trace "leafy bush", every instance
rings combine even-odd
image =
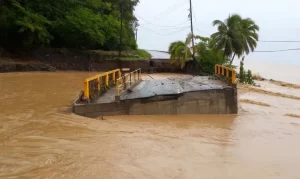
[[[244,64],[242,59],[240,63],[239,78],[239,82],[242,83],[252,84],[250,85],[254,84],[253,78],[251,70],[248,70],[247,73],[244,69]]]
[[[246,83],[248,84],[252,84],[250,85],[254,84],[253,78],[251,70],[248,70],[246,77]]]
[[[239,74],[239,81],[240,83],[244,83],[246,80],[246,74],[245,73],[243,59],[240,63]]]
[[[141,49],[137,49],[135,52],[136,55],[137,53],[137,56],[142,58],[145,59],[150,59],[152,57],[150,53],[145,50]]]
[[[196,47],[197,53],[197,60],[198,62],[202,67],[205,73],[214,74],[214,69],[216,64],[218,64],[222,65],[226,64],[229,60],[228,58],[224,56],[222,51],[214,50],[210,49],[210,44],[209,44],[211,39],[203,37],[197,36],[203,42],[198,43]]]

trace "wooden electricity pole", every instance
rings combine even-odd
[[[192,57],[194,61],[195,59],[194,44],[194,36],[193,25],[193,21],[192,6],[192,0],[190,0],[190,19],[191,27],[192,41]]]

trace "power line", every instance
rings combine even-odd
[[[171,6],[169,7],[164,11],[154,16],[155,17],[159,16],[164,13],[165,13],[176,6],[180,3],[181,3],[186,0],[179,0]]]
[[[178,27],[166,28],[158,28],[155,30],[174,30],[179,29],[188,28],[191,26],[180,26],[182,27]],[[147,29],[147,27],[143,25],[140,27],[146,27]]]
[[[267,43],[300,43],[300,41],[265,41],[261,40],[258,42]]]
[[[279,52],[294,51],[300,51],[300,48],[296,48],[292,49],[286,49],[276,50],[262,51],[255,51],[253,52],[260,53],[270,53]]]
[[[178,2],[172,5],[174,6],[168,7],[170,8],[165,11],[155,16],[154,15],[154,19],[157,19],[158,17],[161,18],[164,16],[166,16],[170,14],[176,10],[177,8],[181,7],[189,1],[187,0],[179,0],[181,1],[176,1]]]
[[[196,25],[197,23],[198,25],[197,20],[194,9],[192,6],[192,10],[194,17],[194,21],[195,19]]]
[[[189,21],[190,20],[186,20],[178,24],[167,26],[158,25],[146,20],[143,18],[137,15],[136,16],[149,24],[154,25],[152,26],[163,27],[174,27],[182,25]],[[144,25],[146,24],[142,24],[140,25]]]
[[[178,28],[180,29],[169,33],[165,33],[165,34],[157,32],[151,29],[144,27],[146,26],[140,26],[143,28],[156,34],[166,36],[164,35],[169,35],[173,34],[177,32],[180,32],[187,29],[188,28],[190,27],[188,26],[189,27]]]

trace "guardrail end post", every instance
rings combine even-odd
[[[85,99],[89,99],[89,85],[88,81],[84,81],[84,97]]]
[[[130,72],[129,76],[130,74],[130,87],[132,84],[132,76]]]

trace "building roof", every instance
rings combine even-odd
[[[167,52],[160,51],[154,50],[147,50],[147,52],[149,52],[152,56],[153,59],[170,59],[170,54]]]

